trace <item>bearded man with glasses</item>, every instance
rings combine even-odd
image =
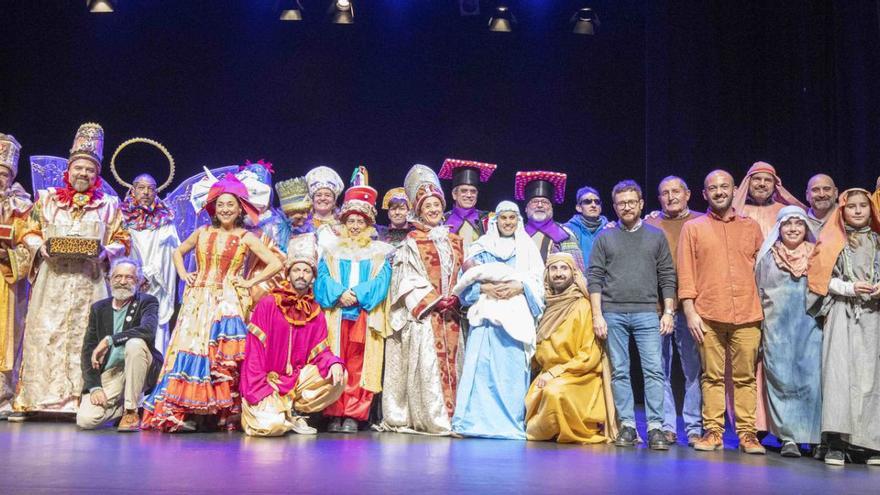
[[[668,450],[670,443],[662,432],[665,382],[661,353],[661,338],[672,333],[674,326],[674,301],[676,286],[676,274],[668,243],[662,230],[642,222],[641,215],[644,204],[640,187],[633,180],[624,180],[616,185],[612,192],[613,205],[619,220],[615,228],[604,229],[596,239],[589,258],[588,285],[592,307],[594,333],[601,339],[607,339],[611,365],[611,381],[615,407],[618,412],[620,430],[614,444],[621,447],[633,446],[640,440],[636,430],[633,395],[631,386],[629,344],[631,337],[635,339],[641,361],[645,383],[645,399],[649,447],[654,450]],[[658,317],[655,304],[662,295],[664,309],[662,317]]]

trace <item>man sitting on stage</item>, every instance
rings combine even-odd
[[[153,347],[157,328],[159,303],[154,296],[136,291],[144,281],[140,264],[133,259],[123,258],[114,261],[110,275],[111,297],[98,301],[92,305],[82,348],[81,364],[84,381],[83,394],[76,417],[77,426],[84,429],[94,429],[107,422],[122,417],[118,427],[119,432],[138,431],[140,421],[138,410],[141,394],[155,386],[163,356]]]
[[[324,315],[312,292],[312,284],[315,274],[317,255],[313,242],[307,238],[300,237],[292,239],[287,249],[289,266],[287,279],[261,299],[255,307],[248,329],[245,357],[241,373],[240,390],[242,397],[242,425],[246,434],[252,436],[283,436],[288,430],[300,434],[316,434],[316,429],[309,426],[298,413],[306,414],[319,412],[338,400],[344,389],[345,370],[341,360],[330,351],[327,341],[328,332]]]
[[[526,397],[526,431],[528,440],[555,440],[560,443],[603,443],[615,438],[617,433],[614,405],[610,385],[610,367],[602,345],[593,332],[592,315],[586,280],[569,253],[555,253],[548,256],[544,278],[546,307],[537,331],[537,347],[534,361],[540,370]]]

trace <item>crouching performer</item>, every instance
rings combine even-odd
[[[246,434],[252,436],[280,436],[291,430],[299,434],[316,434],[316,429],[310,426],[302,415],[320,412],[338,400],[344,390],[345,372],[341,359],[331,353],[327,340],[328,334],[326,321],[320,306],[315,300],[312,288],[317,260],[313,244],[294,238],[288,247],[288,265],[287,280],[277,288],[273,289],[257,303],[248,326],[244,364],[241,372],[240,391],[243,399],[241,423]]]

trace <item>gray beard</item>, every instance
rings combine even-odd
[[[114,300],[121,301],[125,301],[133,297],[136,292],[132,289],[121,287],[111,287],[111,295]]]
[[[75,179],[72,184],[73,188],[78,192],[82,193],[88,190],[90,185],[88,181],[83,180],[79,179]]]

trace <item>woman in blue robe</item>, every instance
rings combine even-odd
[[[539,252],[523,228],[518,206],[505,200],[497,207],[495,216],[491,219],[488,232],[473,244],[454,291],[468,309],[470,328],[452,425],[455,434],[462,436],[525,440],[525,398],[530,382],[530,363],[535,347],[536,323],[543,310],[543,263]]]
[[[800,457],[798,443],[816,444],[820,443],[822,409],[821,390],[822,332],[815,319],[807,313],[807,298],[808,292],[806,270],[815,245],[806,213],[798,206],[787,206],[778,213],[776,226],[769,233],[758,255],[756,266],[756,278],[764,313],[763,330],[763,344],[765,391],[766,409],[769,414],[769,429],[783,444],[781,454],[787,457]]]

